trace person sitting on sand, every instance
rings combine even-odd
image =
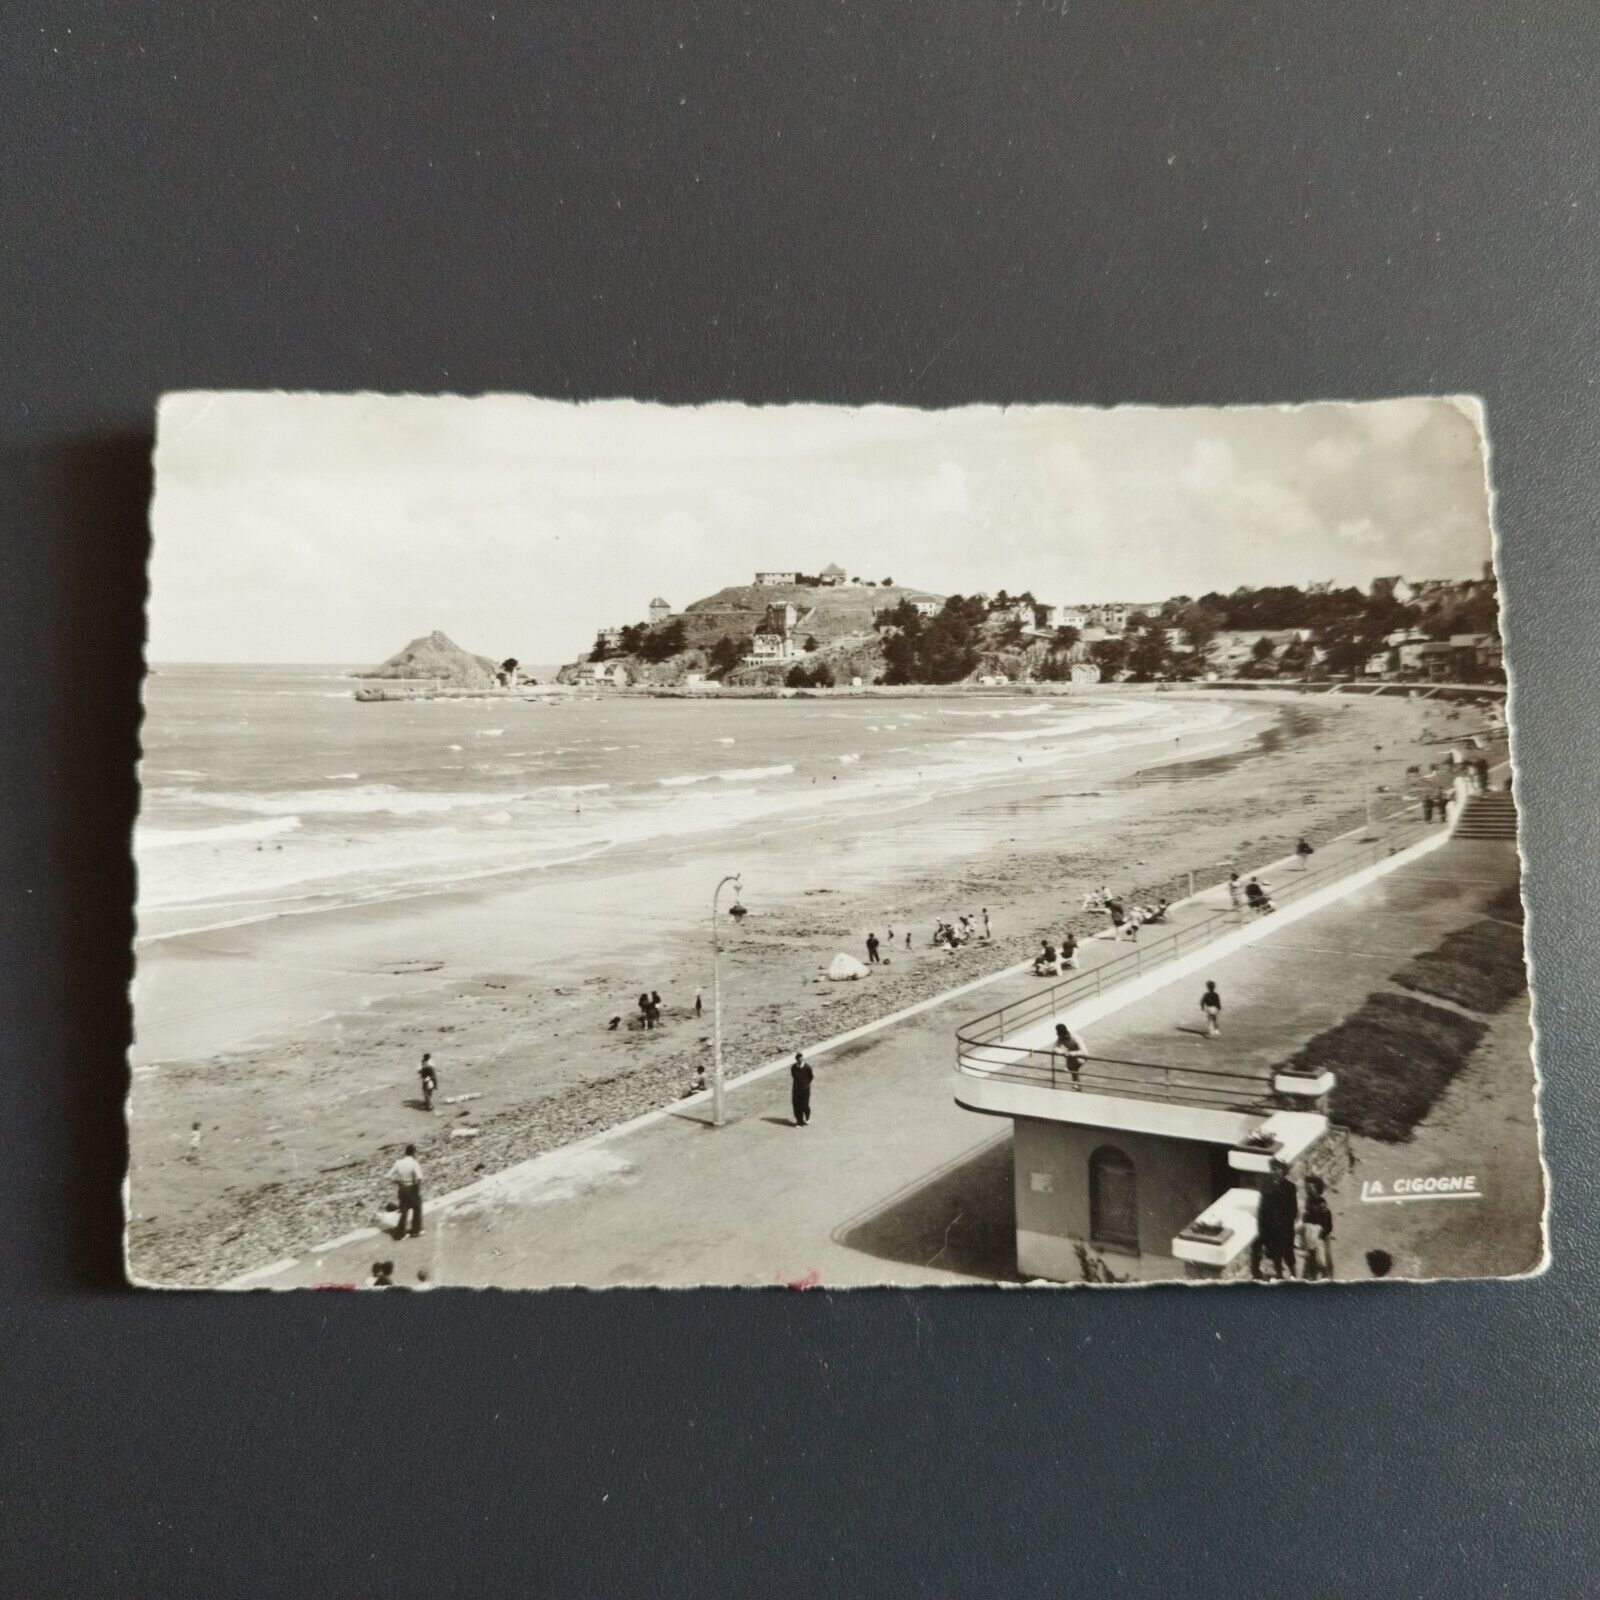
[[[1118,898],[1112,897],[1107,899],[1104,903],[1104,908],[1110,918],[1112,929],[1120,929],[1126,921],[1126,911],[1124,903]]]
[[[607,1026],[607,1031],[617,1031],[623,1018],[619,1015],[614,1015],[610,1020]]]
[[[1103,885],[1096,890],[1089,891],[1083,896],[1082,909],[1086,911],[1100,910],[1105,908],[1110,898],[1107,887]]]
[[[1055,948],[1049,941],[1044,940],[1040,954],[1034,960],[1034,976],[1058,976],[1060,971],[1058,956]]]
[[[1166,923],[1170,901],[1161,898],[1155,908],[1146,915],[1145,922],[1153,924]]]

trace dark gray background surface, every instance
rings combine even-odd
[[[4,787],[0,1589],[18,1595],[638,1594],[1585,1595],[1594,1593],[1597,1358],[1595,1197],[1597,453],[1600,39],[1594,6],[1468,0],[1292,5],[1092,0],[762,5],[436,3],[16,4],[2,12],[3,256]],[[121,1129],[149,423],[162,390],[203,386],[780,400],[1226,402],[1479,391],[1492,428],[1533,919],[1556,1267],[1534,1283],[1271,1292],[161,1296],[119,1290]]]

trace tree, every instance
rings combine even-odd
[[[749,645],[724,634],[713,646],[709,655],[709,669],[713,677],[720,678],[739,666]]]
[[[789,670],[784,681],[787,687],[800,689],[813,688],[829,688],[834,686],[835,680],[833,673],[826,663],[817,663],[813,665],[798,663]]]
[[[633,655],[639,653],[648,629],[644,624],[629,624],[620,629],[620,649],[623,654]]]
[[[1128,667],[1136,681],[1151,681],[1161,677],[1167,669],[1170,654],[1165,631],[1159,624],[1149,623],[1138,634],[1129,651]]]
[[[1110,680],[1117,678],[1127,667],[1129,647],[1125,640],[1120,638],[1107,638],[1090,644],[1091,659],[1100,668],[1103,679]]]
[[[886,587],[893,587],[893,581],[891,577],[886,577],[881,580],[881,586]]]
[[[814,635],[808,635],[804,643],[804,649],[808,652],[815,652],[819,647],[819,642],[816,636]]]
[[[1221,615],[1201,603],[1190,602],[1177,612],[1177,625],[1182,628],[1192,650],[1204,661],[1221,626]]]
[[[636,652],[647,662],[660,662],[683,651],[687,644],[685,626],[682,618],[676,618],[660,627],[646,632]]]
[[[1063,625],[1055,630],[1053,637],[1053,647],[1059,651],[1069,651],[1078,644],[1081,637],[1080,629],[1072,625]]]
[[[610,650],[603,630],[598,631],[589,656],[590,661],[603,661],[609,656]]]
[[[1277,652],[1273,640],[1264,633],[1257,638],[1252,647],[1252,659],[1259,663],[1263,663],[1271,659]]]

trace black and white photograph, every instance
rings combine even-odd
[[[179,1289],[1114,1285],[1510,1278],[1543,1270],[1545,1207],[1488,445],[1494,422],[1471,397],[1186,408],[738,406],[354,394],[175,392],[160,404],[142,736],[126,1261],[135,1284]]]

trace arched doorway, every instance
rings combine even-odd
[[[1138,1224],[1137,1181],[1133,1163],[1121,1149],[1107,1145],[1095,1150],[1089,1161],[1090,1228],[1091,1242],[1133,1252],[1138,1252]]]

